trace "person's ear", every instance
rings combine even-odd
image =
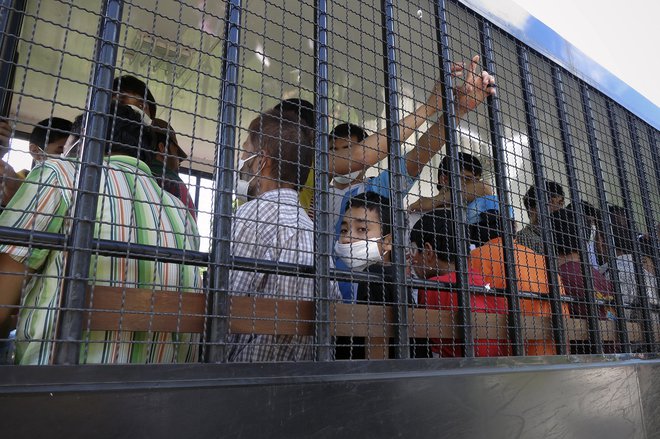
[[[37,145],[33,143],[29,143],[29,151],[32,156],[34,160],[39,160],[40,158],[44,153],[44,151]]]
[[[165,154],[168,152],[167,149],[167,148],[164,142],[158,142],[158,143],[157,147],[159,152],[164,155]]]
[[[426,242],[425,242],[422,250],[423,254],[423,260],[425,267],[433,267],[435,262],[435,256],[436,254],[434,249],[433,248],[430,243]]]

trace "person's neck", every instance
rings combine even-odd
[[[435,268],[434,266],[430,274],[429,278],[443,276],[451,273],[456,271],[455,264],[451,262],[439,261],[438,262]]]
[[[273,180],[269,179],[268,180],[262,181],[259,186],[259,194],[254,198],[256,198],[268,192],[276,190],[284,189],[288,189],[295,190],[295,185],[291,184],[287,184]]]

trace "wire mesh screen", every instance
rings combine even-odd
[[[249,0],[218,2],[172,0],[75,2],[71,1],[0,1],[2,209],[0,216],[0,362],[17,364],[255,362],[656,353],[660,328],[659,307],[660,159],[656,130],[590,85],[464,6],[451,0],[419,2]]]

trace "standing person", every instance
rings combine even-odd
[[[314,265],[314,225],[299,202],[298,189],[305,181],[314,156],[314,145],[312,131],[296,119],[274,109],[261,114],[250,123],[248,137],[244,144],[237,169],[239,177],[244,183],[239,185],[249,200],[235,211],[232,228],[232,256],[310,266]],[[229,360],[235,362],[280,361],[304,361],[313,359],[313,337],[293,335],[270,335],[246,334],[231,336]],[[232,270],[230,274],[231,293],[236,294],[310,300],[315,296],[314,278],[288,275]],[[335,283],[331,282],[331,298],[339,300],[341,297]]]
[[[149,127],[141,124],[141,116],[129,106],[118,105],[109,112],[115,118],[109,121],[95,223],[94,238],[194,251],[198,250],[199,238],[195,222],[178,200],[159,188],[145,163],[151,143]],[[56,312],[61,301],[66,252],[3,244],[0,248],[0,325],[20,302],[17,332],[17,361],[21,364],[49,364],[54,336]],[[53,159],[37,164],[0,217],[0,226],[43,232],[69,234],[71,229],[70,217],[75,197],[75,179],[79,172],[78,163],[72,160]],[[106,331],[92,331],[85,334],[80,359],[81,363],[168,363],[197,361],[199,335],[154,332]],[[156,261],[94,255],[91,275],[96,285],[192,292],[201,286],[196,267]],[[74,122],[68,145],[78,142],[81,138],[83,119],[82,114]]]
[[[538,254],[545,255],[540,225],[538,205],[535,186],[531,186],[523,198],[523,203],[529,219],[529,224],[516,233],[516,239],[518,243],[526,247],[530,248]],[[560,184],[553,181],[546,181],[546,191],[548,195],[548,201],[547,203],[550,214],[564,207],[565,197],[563,188]]]

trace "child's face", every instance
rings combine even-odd
[[[383,255],[386,245],[381,238],[383,238],[382,227],[379,212],[375,209],[367,209],[364,207],[352,207],[347,209],[342,220],[340,230],[339,243],[346,244],[358,241],[377,239],[381,239],[378,243],[380,254]]]
[[[481,179],[478,177],[472,172],[468,170],[461,170],[461,177],[464,182],[471,180],[477,181]],[[442,188],[449,186],[449,175],[444,174],[439,177],[439,180],[437,186],[438,190],[442,190]]]

